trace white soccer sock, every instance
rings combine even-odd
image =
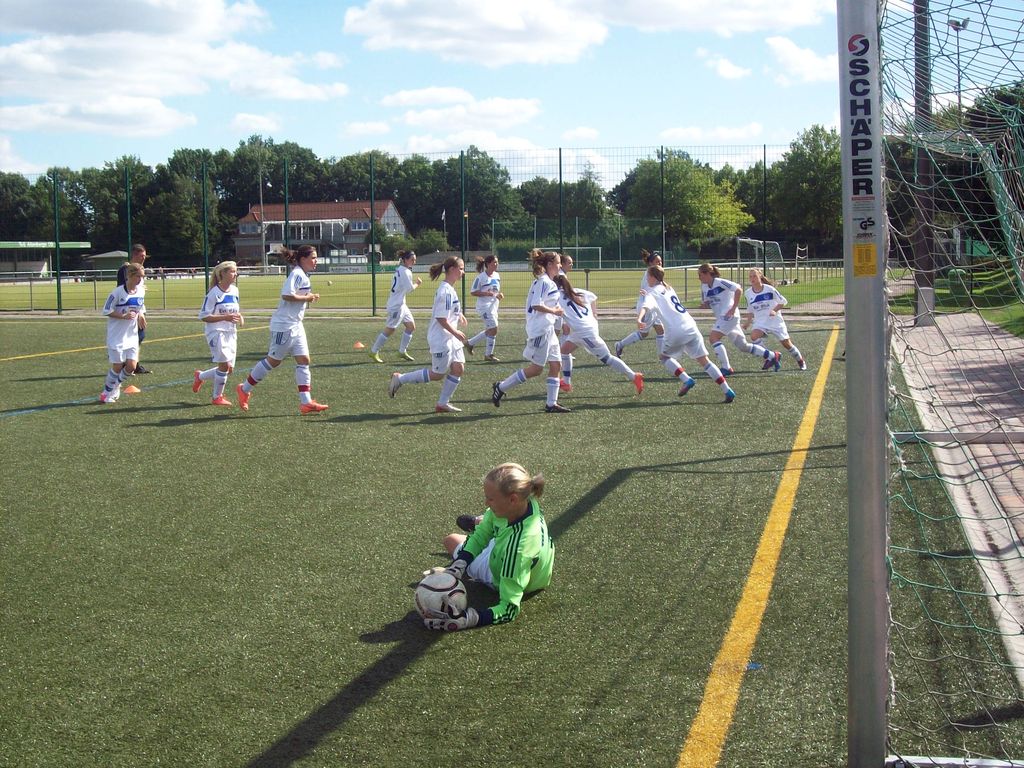
[[[416,384],[427,383],[429,380],[429,368],[424,368],[404,373],[400,375],[399,380],[402,385],[409,384]]]
[[[486,336],[486,350],[485,354],[488,356],[493,356],[496,340],[496,336]]]
[[[448,373],[442,386],[438,404],[443,405],[447,404],[461,382],[461,378]]]
[[[663,361],[663,364],[667,371],[674,376],[682,377],[685,372],[681,364],[673,358],[668,358]]]
[[[549,406],[556,404],[559,390],[559,377],[547,377],[546,382],[547,395],[546,404]]]
[[[794,359],[798,361],[802,359],[802,355],[799,349],[794,345],[792,345],[789,350],[790,354],[792,355]]]
[[[619,347],[625,347],[641,341],[644,337],[639,331],[634,331],[622,339],[619,343]]]
[[[710,361],[703,367],[708,376],[714,381],[719,384],[724,393],[730,388],[726,380],[719,367]]]
[[[620,358],[614,356],[610,356],[602,361],[607,365],[617,371],[624,374],[632,380],[636,373]]]
[[[519,369],[509,376],[499,384],[499,388],[504,392],[507,392],[511,389],[525,382],[527,378],[523,369]]]
[[[112,392],[119,388],[120,381],[117,373],[111,368],[108,371],[104,384],[104,390],[107,392]]]
[[[253,389],[272,369],[264,358],[257,363],[249,373],[246,379],[241,386],[244,392],[250,393]]]
[[[567,381],[571,381],[573,363],[573,359],[571,355],[563,355],[561,356],[562,374],[562,378]]]
[[[656,348],[659,355],[660,355],[663,349],[664,343],[664,336],[664,334],[656,335]]]
[[[486,329],[481,331],[468,340],[468,345],[475,347],[486,337]]]
[[[388,339],[389,337],[381,331],[378,335],[371,347],[371,352],[375,354],[381,349]]]
[[[720,340],[713,344],[713,347],[721,367],[727,368],[731,367],[729,363],[728,353],[723,342]]]
[[[213,398],[217,398],[223,396],[228,380],[229,372],[225,371],[221,371],[218,369],[214,369],[215,373],[213,389]]]
[[[295,380],[297,385],[300,403],[307,404],[312,401],[311,390],[311,373],[308,365],[296,364],[295,371]]]
[[[209,381],[214,379],[216,374],[219,369],[217,366],[215,366],[208,369],[204,370],[199,373],[199,379],[203,381]]]
[[[408,332],[403,332],[399,347],[399,352],[406,352],[407,349],[413,337],[413,334]]]

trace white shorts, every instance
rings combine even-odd
[[[283,360],[288,357],[309,356],[309,350],[306,336],[303,325],[300,325],[291,329],[283,330],[277,330],[271,329],[268,356],[277,360]]]
[[[544,335],[533,338],[528,338],[527,343],[523,351],[523,358],[539,366],[544,366],[547,362],[561,362],[560,346],[554,329],[549,329]]]
[[[639,331],[642,336],[646,336],[655,324],[662,325],[658,313],[653,310],[649,310],[645,316],[643,326]],[[643,307],[644,296],[640,296],[636,304],[635,313],[637,316]]]
[[[575,344],[577,348],[584,349],[598,359],[602,360],[611,355],[608,345],[602,338],[589,334],[585,335],[572,332],[564,340]]]
[[[762,323],[755,322],[753,325],[753,330],[758,330],[765,334],[769,334],[774,336],[781,341],[789,339],[788,329],[783,318],[779,315]]]
[[[740,324],[740,318],[735,313],[733,317],[728,319],[724,318],[717,319],[713,326],[712,330],[722,334],[724,336],[729,336],[735,331],[741,331]]]
[[[489,566],[489,560],[495,544],[496,539],[491,539],[482,552],[474,558],[468,567],[466,573],[474,580],[485,584],[496,589]],[[455,558],[462,551],[463,545],[459,545],[454,554]]]
[[[465,358],[464,347],[458,340],[453,337],[450,343],[443,348],[431,348],[431,372],[443,375],[449,371],[453,363],[465,363]]]
[[[139,357],[139,347],[131,348],[108,348],[108,359],[110,363],[124,363],[130,360],[138,361]]]
[[[678,335],[665,335],[661,356],[678,358],[683,355],[695,360],[709,355],[700,331],[695,329]]]
[[[484,323],[486,329],[498,328],[498,308],[494,306],[494,308],[482,311],[478,310],[477,313]]]
[[[237,331],[218,331],[206,332],[206,338],[211,351],[212,361],[216,363],[229,363],[233,368],[237,355]]]
[[[393,310],[389,310],[386,323],[387,328],[394,329],[403,324],[414,322],[413,316],[407,305],[403,303],[399,309]]]

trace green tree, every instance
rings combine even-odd
[[[450,249],[442,231],[428,228],[421,231],[415,239],[414,249],[417,253],[422,254],[432,253],[436,251],[446,251]]]
[[[827,129],[820,125],[814,125],[792,142],[789,149],[772,169],[773,185],[770,208],[778,226],[795,233],[814,235],[824,241],[832,240],[842,235],[842,222],[841,144],[839,134],[833,129]]]
[[[670,149],[664,157],[664,213],[666,234],[670,239],[696,243],[710,239],[717,239],[735,236],[754,220],[736,199],[732,187],[716,185],[713,171],[709,166],[695,162],[684,152]],[[641,160],[635,168],[635,181],[628,191],[627,216],[634,218],[651,218],[660,215],[662,200],[662,164],[657,160]]]
[[[469,251],[479,247],[484,236],[490,234],[492,221],[521,218],[525,215],[515,190],[511,187],[509,174],[506,168],[475,146],[471,146],[463,155],[466,209],[462,209],[460,158],[454,157],[434,162],[437,184],[444,194],[442,209],[447,211],[447,227],[449,242],[455,247],[462,247],[462,224],[467,225],[468,237],[466,245]]]

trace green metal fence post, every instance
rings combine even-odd
[[[374,156],[371,152],[369,169],[370,177],[370,240],[369,265],[371,276],[371,314],[375,317],[377,313],[376,292],[376,278],[375,255],[376,251],[375,234],[375,171]]]
[[[289,202],[290,193],[289,190],[288,164],[288,159],[284,157],[283,162],[284,190],[284,228],[285,226],[284,237],[285,247],[290,249],[290,225]]]
[[[208,195],[207,191],[208,183],[208,172],[207,163],[204,159],[202,163],[202,219],[203,223],[202,238],[202,243],[204,263],[205,285],[209,287],[209,256],[208,215]]]
[[[60,215],[59,174],[56,167],[53,172],[53,192],[54,214],[54,237],[56,268],[56,301],[58,314],[62,314],[61,269],[61,253],[60,244],[61,238]]]
[[[131,186],[130,167],[126,165],[124,169],[125,198],[126,206],[127,240],[127,251],[130,256],[131,253],[133,240],[132,233],[131,191]]]
[[[467,251],[468,225],[468,210],[466,206],[465,162],[465,155],[464,151],[460,151],[460,201],[462,213],[461,257],[465,263]],[[461,302],[465,307],[466,299],[466,288],[465,271],[463,275],[461,289]]]

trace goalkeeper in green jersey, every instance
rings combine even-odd
[[[470,536],[454,533],[445,537],[444,546],[454,559],[446,570],[462,580],[466,575],[495,589],[500,597],[496,605],[478,611],[471,607],[456,619],[441,613],[423,621],[429,629],[451,631],[512,621],[520,613],[520,604],[524,595],[548,587],[553,571],[554,549],[538,499],[542,494],[545,482],[542,475],[531,476],[521,465],[506,462],[491,470],[482,481],[487,507]]]

